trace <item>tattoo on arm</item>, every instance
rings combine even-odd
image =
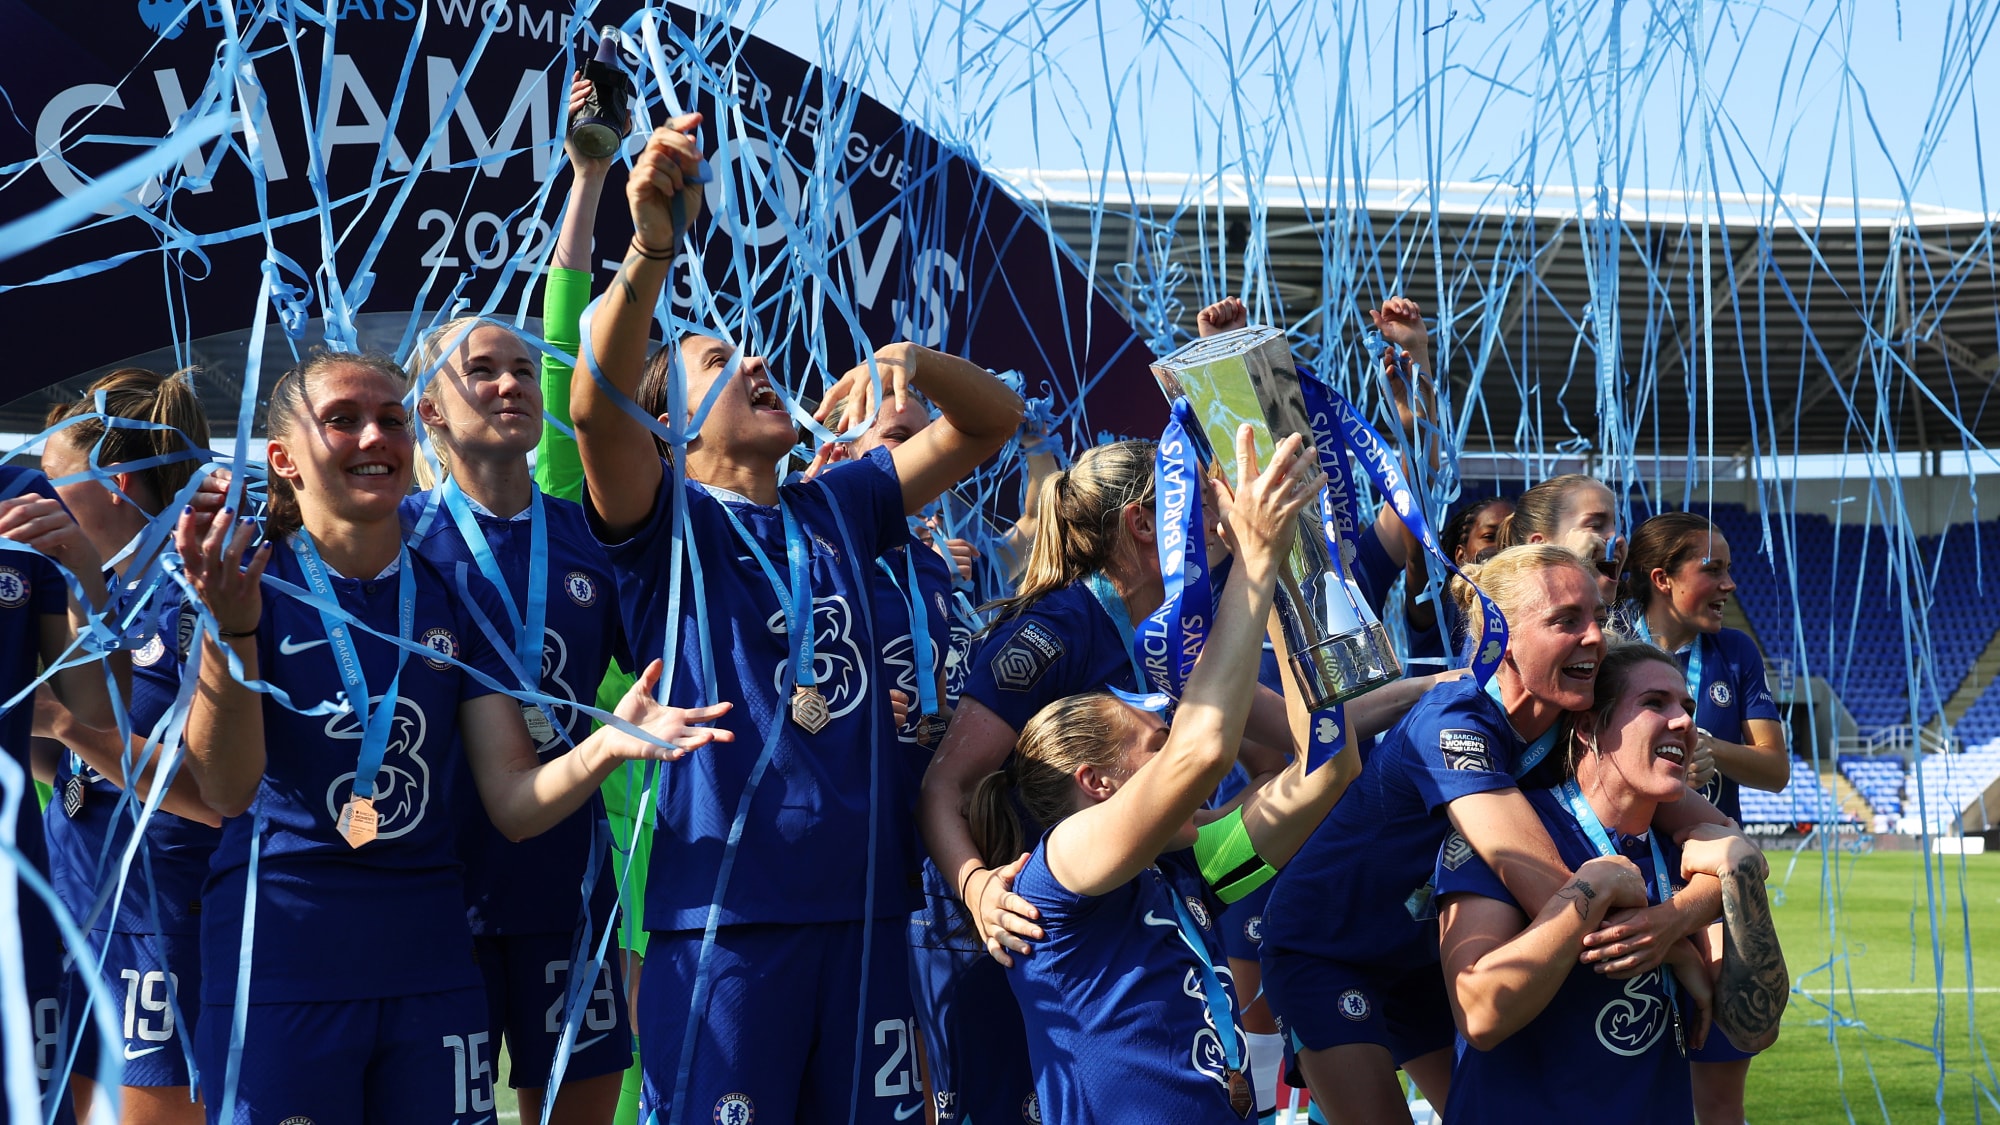
[[[1753,861],[1746,860],[1722,880],[1724,923],[1724,955],[1716,990],[1715,1020],[1740,1050],[1762,1050],[1775,1040],[1789,993],[1789,976],[1776,935],[1763,881],[1757,877]]]
[[[1577,879],[1555,893],[1557,898],[1571,903],[1577,911],[1579,918],[1587,919],[1589,907],[1596,897],[1596,893],[1588,881]]]
[[[621,289],[627,304],[636,305],[640,303],[637,297],[636,292],[626,275],[627,267],[630,263],[629,256],[626,261],[621,262],[613,280]]]

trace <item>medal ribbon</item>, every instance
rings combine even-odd
[[[1313,427],[1323,469],[1329,480],[1325,503],[1330,548],[1336,528],[1342,535],[1354,534],[1355,518],[1341,452],[1350,453],[1368,476],[1379,495],[1386,499],[1421,545],[1450,572],[1464,578],[1462,571],[1445,555],[1389,445],[1340,393],[1310,374],[1301,374],[1300,383]],[[1481,609],[1481,634],[1470,663],[1474,679],[1483,686],[1491,679],[1507,646],[1508,628],[1500,607],[1474,585]]]
[[[398,646],[396,672],[380,703],[372,706],[369,688],[347,623],[321,609],[321,620],[351,707],[363,725],[363,738],[352,789],[354,799],[372,799],[375,780],[386,753],[391,723],[399,694],[401,673],[408,654],[407,648]],[[325,566],[309,534],[302,531],[288,538],[312,592],[329,602],[338,602]],[[407,643],[413,631],[415,607],[415,578],[406,547],[398,550],[398,639]]]
[[[1172,416],[1156,449],[1156,543],[1165,595],[1162,604],[1136,627],[1136,660],[1150,673],[1150,682],[1177,700],[1205,641],[1214,613],[1214,599],[1208,572],[1201,491],[1204,482],[1195,447],[1189,432],[1193,409],[1184,397],[1173,403]],[[1122,612],[1114,615],[1114,622],[1125,618]]]
[[[1231,1071],[1242,1071],[1244,1067],[1242,1046],[1237,1036],[1231,1005],[1221,983],[1210,954],[1181,896],[1162,873],[1160,877],[1173,899],[1183,940],[1195,954],[1202,967],[1205,997],[1216,1031],[1224,1049],[1226,1064]]]
[[[530,545],[525,614],[515,597],[485,535],[455,478],[447,478],[437,491],[480,572],[498,593],[515,635],[514,646],[524,687],[531,691],[538,690],[542,666],[548,591],[548,544],[542,489],[532,485],[529,509]]]
[[[1572,777],[1560,786],[1560,794],[1572,817],[1590,840],[1599,855],[1608,857],[1621,854]],[[1670,873],[1658,841],[1658,832],[1647,833],[1656,883],[1658,903],[1664,904],[1675,895]],[[1671,1015],[1677,1020],[1677,986],[1670,969],[1663,966],[1657,970]]]
[[[732,527],[749,548],[772,587],[786,621],[795,688],[810,688],[816,686],[809,548],[789,507],[781,498],[778,506],[783,521],[791,586],[789,592],[768,555],[726,501],[720,504]]]
[[[903,548],[906,566],[907,584],[903,591],[910,610],[911,634],[920,714],[925,717],[937,714],[939,710],[936,682],[937,667],[935,645],[930,633],[927,610],[914,561],[915,544]],[[901,585],[887,561],[879,558],[877,563],[895,584]]]
[[[1093,572],[1084,580],[1103,611],[1111,620],[1118,631],[1133,672],[1135,687],[1139,693],[1152,694],[1155,687],[1146,668],[1139,659],[1134,630],[1124,600],[1102,572]]]
[[[1690,694],[1695,699],[1697,713],[1703,699],[1702,684],[1704,674],[1703,651],[1703,634],[1697,633],[1689,648],[1689,657],[1685,672]],[[1634,628],[1641,640],[1649,645],[1657,643],[1646,617],[1641,613],[1635,619]]]

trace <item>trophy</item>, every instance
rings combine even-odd
[[[616,154],[629,127],[629,82],[619,67],[617,27],[606,25],[594,56],[583,64],[583,77],[591,82],[591,90],[569,123],[568,138],[579,154],[590,159],[606,159]]]
[[[1295,679],[1312,711],[1350,699],[1400,677],[1400,667],[1387,633],[1350,577],[1355,547],[1327,528],[1318,511],[1301,514],[1297,537],[1280,575],[1274,604],[1291,654]],[[1254,326],[1198,340],[1151,364],[1153,373],[1169,401],[1185,395],[1200,426],[1211,466],[1219,466],[1232,488],[1236,488],[1234,451],[1238,426],[1248,422],[1256,431],[1260,448],[1268,453],[1280,439],[1295,433],[1315,442],[1288,339],[1281,329]],[[1341,552],[1342,567],[1336,569],[1329,551],[1329,534]]]

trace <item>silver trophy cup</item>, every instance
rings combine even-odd
[[[1290,650],[1296,680],[1312,710],[1350,699],[1398,678],[1401,669],[1386,631],[1350,577],[1355,545],[1336,538],[1344,565],[1337,571],[1333,565],[1321,514],[1315,509],[1301,515],[1297,537],[1281,574],[1274,604]],[[1256,430],[1259,448],[1266,458],[1279,440],[1296,433],[1314,441],[1288,339],[1279,328],[1249,327],[1194,342],[1152,363],[1152,370],[1168,400],[1186,396],[1214,458],[1233,489],[1238,487],[1234,450],[1238,426],[1247,422]]]

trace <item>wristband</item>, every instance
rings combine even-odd
[[[642,244],[635,233],[630,242],[631,248],[643,258],[653,261],[670,261],[676,256],[677,250],[670,248],[663,252],[656,252]]]
[[[982,867],[976,867],[961,878],[960,892],[959,896],[962,904],[966,905],[969,910],[973,905],[967,902],[966,889],[971,878],[977,874],[990,869]]]

